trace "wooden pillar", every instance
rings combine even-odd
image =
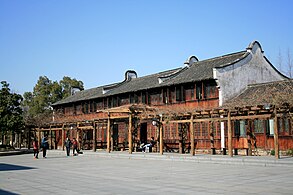
[[[280,158],[279,152],[279,148],[278,137],[279,137],[278,128],[277,111],[276,107],[275,106],[274,113],[274,144],[275,154],[275,158],[278,159]]]
[[[80,132],[81,132],[81,148],[84,149],[85,140],[85,136],[84,131],[82,128]]]
[[[65,142],[64,133],[64,123],[62,126],[62,137],[61,135],[62,141],[62,149],[64,152],[64,140]]]
[[[52,139],[52,135],[51,124],[50,126],[50,131],[49,129],[50,139],[50,148],[51,150],[53,145],[52,142],[53,144]]]
[[[231,120],[231,113],[229,109],[228,114],[228,125],[227,123],[228,129],[228,146],[229,156],[232,157],[233,157],[233,153],[232,142],[232,135]]]
[[[194,129],[193,120],[193,116],[191,113],[190,126],[190,134],[191,148],[190,154],[193,156],[195,155],[194,144]]]
[[[132,154],[132,116],[133,115],[129,114],[129,120],[128,131],[128,135],[129,149],[129,154]]]
[[[114,141],[113,132],[113,128],[110,132],[110,141],[111,145],[110,143],[111,149],[111,151],[114,151]],[[113,125],[112,128],[114,127]]]
[[[110,133],[110,114],[108,114],[107,129],[107,152],[110,153],[110,138],[111,134]]]
[[[160,154],[163,155],[163,145],[164,147],[163,138],[163,125],[162,121],[163,123],[162,119],[162,115],[160,118],[159,130],[160,134]]]
[[[77,139],[76,137],[78,145],[78,149],[81,149],[81,146],[80,141],[81,143],[80,136],[80,132],[78,128],[79,125],[78,124],[77,122],[77,128],[76,126],[77,130]]]
[[[253,141],[252,132],[252,121],[250,120],[248,120],[248,124],[247,133],[248,131],[247,139],[248,145],[247,156],[252,156],[252,139]]]
[[[38,137],[39,149],[41,145],[41,132],[39,128],[38,131]]]
[[[93,151],[96,152],[96,124],[94,120],[93,123]]]

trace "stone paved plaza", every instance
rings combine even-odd
[[[42,158],[34,160],[32,154],[28,154],[7,156],[0,156],[0,194],[43,194],[111,194],[218,194],[293,194],[293,173],[292,158],[285,159],[289,164],[282,166],[278,166],[278,163],[273,166],[262,166],[267,159],[273,161],[271,158],[254,157],[259,160],[251,163],[243,163],[242,157],[233,157],[239,160],[232,164],[227,157],[223,158],[219,157],[211,163],[203,159],[193,160],[187,160],[179,156],[175,157],[174,156],[162,157],[158,154],[138,154],[128,155],[87,152],[83,155],[66,157],[65,152],[59,151],[49,151],[47,160]]]

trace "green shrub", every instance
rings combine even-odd
[[[271,150],[270,153],[273,157],[275,154],[275,150]]]

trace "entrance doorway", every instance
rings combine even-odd
[[[145,143],[146,145],[147,141],[147,123],[141,123],[140,132],[140,139],[141,143]]]

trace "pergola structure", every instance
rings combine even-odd
[[[163,154],[164,143],[163,132],[163,128],[166,123],[189,123],[190,127],[191,155],[195,155],[194,138],[194,124],[202,122],[212,122],[217,121],[222,122],[227,121],[228,145],[228,150],[229,156],[233,157],[232,132],[232,121],[237,120],[269,119],[274,119],[274,139],[275,157],[279,159],[279,146],[278,141],[277,118],[280,117],[292,117],[292,107],[285,105],[281,107],[262,105],[252,107],[251,106],[229,109],[223,108],[200,110],[196,110],[192,112],[178,113],[175,114],[166,109],[153,108],[143,105],[130,105],[109,109],[97,112],[102,112],[107,113],[108,118],[99,119],[97,120],[62,124],[62,134],[64,135],[63,131],[67,128],[68,129],[74,126],[79,129],[89,129],[93,130],[93,137],[96,138],[96,124],[100,122],[107,122],[107,152],[111,152],[111,135],[110,120],[117,119],[128,119],[129,124],[128,127],[129,154],[133,153],[133,146],[132,134],[133,130],[132,121],[133,117],[135,116],[141,119],[151,119],[158,118],[160,123],[156,126],[159,128],[160,139],[159,142],[160,154]],[[51,124],[49,128],[50,131],[59,130],[58,124]],[[93,150],[96,150],[95,138],[93,141]],[[48,130],[48,128],[40,128],[39,133],[43,130]],[[62,143],[64,143],[65,138],[62,135]]]
[[[111,120],[121,120],[128,121],[128,137],[129,153],[133,153],[133,142],[132,138],[133,128],[133,118],[135,117],[141,120],[156,120],[159,133],[159,148],[160,154],[163,154],[164,146],[164,140],[163,133],[164,125],[171,123],[189,123],[191,148],[191,155],[195,155],[194,130],[194,125],[197,123],[206,122],[210,123],[215,121],[227,123],[227,127],[225,130],[227,133],[228,141],[228,152],[229,156],[233,157],[233,145],[232,122],[236,120],[246,120],[251,121],[257,119],[273,119],[274,123],[274,144],[275,156],[278,160],[280,156],[279,151],[279,133],[277,123],[278,118],[289,118],[291,122],[290,126],[292,130],[293,113],[292,92],[293,87],[292,80],[289,80],[289,88],[283,89],[279,86],[277,91],[274,90],[274,84],[268,84],[265,86],[254,86],[249,88],[237,97],[228,102],[224,105],[220,107],[211,109],[187,109],[187,108],[179,110],[169,107],[152,107],[142,104],[134,104],[102,110],[98,110],[97,113],[102,113],[103,116],[96,119],[84,121],[74,121],[62,123],[52,123],[45,127],[37,129],[39,133],[39,140],[40,138],[40,132],[46,130],[52,131],[57,130],[62,130],[62,148],[64,148],[64,130],[75,128],[81,130],[86,129],[93,130],[93,150],[96,151],[96,128],[98,123],[107,123],[107,152],[113,151],[111,136]]]

